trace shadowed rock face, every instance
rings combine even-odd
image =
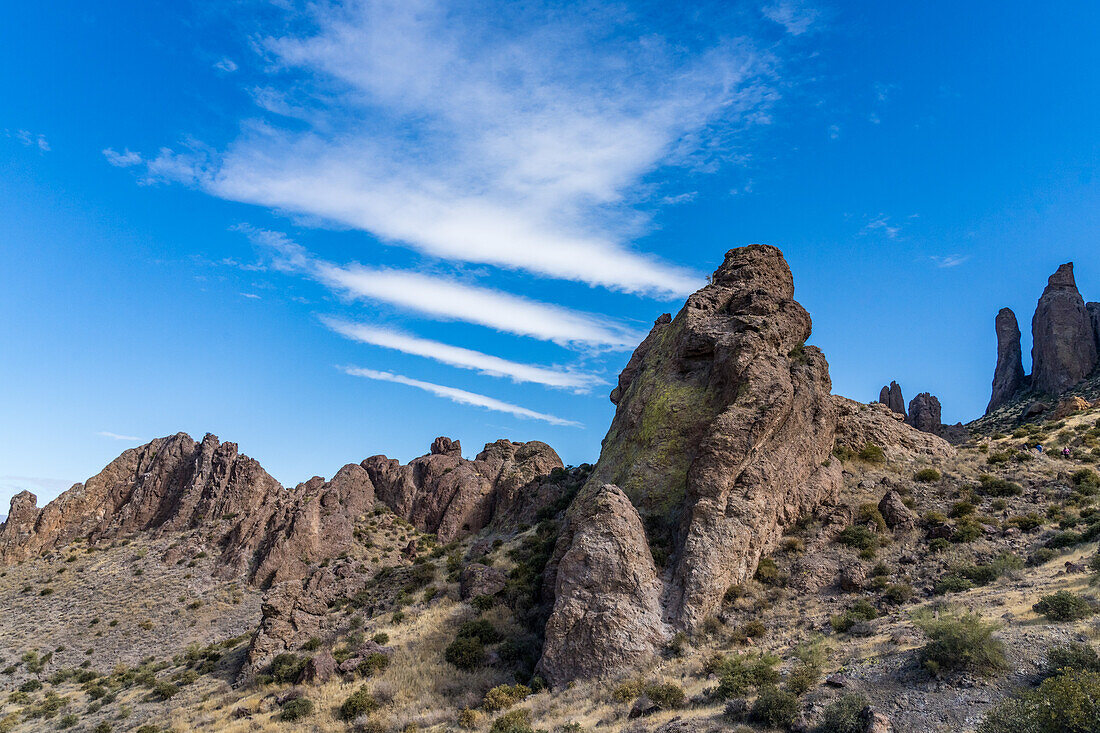
[[[918,394],[910,403],[908,423],[918,430],[929,433],[936,433],[942,424],[940,400],[928,392]]]
[[[1072,387],[1091,373],[1097,362],[1097,341],[1092,319],[1075,284],[1072,263],[1065,263],[1049,279],[1048,284],[1038,303],[1032,324],[1033,334],[1033,363],[1032,386],[1041,392],[1057,395]]]
[[[661,587],[639,515],[624,493],[613,485],[597,486],[589,483],[572,504],[555,552],[554,595],[556,602],[546,628],[546,643],[538,671],[551,685],[560,686],[577,677],[599,677],[632,667],[646,660],[670,634],[662,622],[660,600]]]
[[[896,381],[892,381],[889,386],[884,386],[880,392],[879,402],[888,406],[891,410],[904,416],[906,413],[904,400],[900,386]]]
[[[998,349],[997,362],[992,387],[992,394],[986,410],[986,415],[1010,400],[1022,389],[1026,386],[1026,378],[1022,364],[1021,334],[1015,314],[1010,308],[1004,308],[999,311],[995,321]]]
[[[841,483],[839,462],[829,462],[839,410],[831,395],[827,363],[818,349],[804,344],[812,329],[809,315],[794,299],[793,277],[778,248],[754,245],[730,251],[708,285],[690,297],[674,320],[659,319],[627,365],[611,398],[618,408],[585,493],[610,484],[619,487],[637,510],[654,554],[663,566],[662,618],[673,628],[694,628],[717,607],[726,588],[751,576],[762,554],[773,548],[784,528],[817,504],[835,497]],[[577,604],[578,585],[557,583],[560,591],[548,629],[543,665],[561,681],[589,673],[584,660],[569,656],[567,640],[555,637],[570,625],[555,617]],[[623,583],[618,570],[601,579],[598,567],[586,583],[611,587]],[[571,540],[564,537],[558,553],[568,555]],[[649,618],[653,610],[647,604],[636,611]]]
[[[1100,302],[1090,302],[1086,304],[1086,310],[1089,315],[1097,345],[1098,355],[1098,359],[1100,359]]]

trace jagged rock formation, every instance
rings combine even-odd
[[[943,459],[954,455],[955,451],[948,443],[936,435],[917,431],[902,420],[901,416],[878,403],[868,405],[843,397],[835,396],[834,400],[838,406],[839,416],[836,432],[836,445],[856,454],[869,442],[882,448],[887,460],[907,463],[919,459]]]
[[[884,386],[880,392],[879,402],[888,406],[891,410],[904,416],[906,413],[905,404],[901,389],[896,381],[891,381],[890,385]]]
[[[934,433],[942,424],[940,400],[929,393],[925,392],[919,394],[910,401],[908,423],[921,432]]]
[[[647,659],[669,635],[662,618],[660,599],[661,587],[639,515],[625,494],[617,486],[588,484],[573,502],[554,556],[554,609],[546,627],[546,642],[539,670],[551,685],[562,685],[578,677],[598,677],[632,667]]]
[[[1033,366],[1032,383],[1037,390],[1050,394],[1060,394],[1075,385],[1091,373],[1097,362],[1096,334],[1092,321],[1075,283],[1072,263],[1062,264],[1048,280],[1048,284],[1038,303],[1033,320]]]
[[[563,465],[554,451],[542,442],[514,443],[504,440],[487,445],[474,461],[463,460],[459,443],[442,437],[433,442],[432,453],[405,465],[380,455],[342,468],[330,482],[317,476],[287,491],[254,460],[239,453],[235,443],[222,443],[210,433],[199,443],[182,433],[124,452],[96,476],[71,488],[39,511],[34,495],[24,491],[12,499],[9,521],[0,527],[0,564],[10,564],[65,545],[79,537],[95,541],[142,531],[183,531],[211,524],[214,538],[222,553],[219,572],[227,576],[243,574],[252,582],[264,585],[308,576],[312,564],[338,555],[352,544],[357,522],[370,512],[378,499],[421,531],[435,533],[445,541],[479,531],[493,521],[529,517],[557,495],[539,479]]]
[[[803,512],[835,496],[841,483],[839,463],[830,460],[838,417],[825,358],[817,348],[804,345],[811,332],[810,316],[794,299],[793,277],[779,249],[762,244],[730,250],[708,285],[690,297],[674,320],[660,319],[629,361],[611,398],[618,408],[586,491],[609,484],[618,486],[638,510],[653,552],[663,566],[662,618],[674,628],[694,628],[715,609],[727,587],[751,576],[762,554],[774,547],[784,527],[797,520]],[[561,587],[548,628],[542,665],[560,681],[590,673],[586,661],[570,653],[562,614],[584,597],[579,588],[568,583]],[[592,587],[616,587],[624,582],[618,570],[593,568],[587,582]],[[636,612],[652,617],[647,605]],[[568,553],[568,539],[558,551]]]
[[[1086,310],[1089,315],[1096,341],[1098,353],[1098,359],[1100,359],[1100,302],[1090,302],[1086,304]]]
[[[986,414],[1012,399],[1028,383],[1022,364],[1021,334],[1015,314],[1010,308],[1002,308],[996,317],[995,326],[997,338],[997,360],[992,387],[992,394],[986,410]]]

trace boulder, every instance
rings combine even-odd
[[[304,682],[316,684],[322,684],[328,681],[336,671],[337,667],[335,659],[328,650],[323,650],[309,659],[306,664],[301,674],[300,682]]]
[[[1015,314],[1010,308],[1002,308],[996,317],[995,326],[997,341],[997,360],[992,387],[992,394],[986,409],[986,415],[1013,399],[1026,385],[1026,377],[1022,365],[1021,334]]]
[[[505,588],[507,581],[507,575],[500,569],[478,563],[474,563],[464,567],[459,577],[461,599],[466,600],[479,596],[494,596]]]
[[[588,484],[578,495],[568,512],[552,561],[554,608],[545,629],[545,645],[537,670],[551,685],[559,686],[581,677],[604,677],[638,665],[651,657],[670,635],[662,618],[660,602],[661,587],[639,515],[621,489],[612,485],[595,486]]]
[[[1029,403],[1021,414],[1020,419],[1026,421],[1034,418],[1050,410],[1051,406],[1046,402],[1037,400]]]
[[[896,532],[903,532],[913,529],[917,526],[918,516],[904,504],[902,497],[896,490],[891,489],[883,497],[878,504],[878,508],[889,528]]]
[[[1039,300],[1032,322],[1033,338],[1032,358],[1033,362],[1032,387],[1044,394],[1058,395],[1073,387],[1091,373],[1097,363],[1098,353],[1097,340],[1092,318],[1076,286],[1072,263],[1065,263],[1050,277],[1047,286]]]
[[[1060,399],[1054,410],[1053,418],[1059,420],[1081,411],[1090,409],[1091,403],[1079,396],[1071,396]]]
[[[880,392],[879,402],[890,408],[893,412],[898,413],[904,416],[906,413],[905,408],[905,404],[901,389],[896,381],[892,381],[889,386],[884,386]]]

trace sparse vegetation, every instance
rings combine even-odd
[[[1007,667],[1003,642],[992,636],[999,626],[985,621],[978,615],[969,613],[958,615],[946,613],[938,617],[928,614],[917,615],[913,620],[929,640],[920,650],[919,659],[922,666],[934,676],[963,671],[980,674],[992,674]]]

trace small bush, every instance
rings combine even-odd
[[[655,683],[645,686],[644,691],[645,695],[662,709],[667,710],[679,708],[685,704],[686,699],[686,695],[682,687],[674,683]]]
[[[1072,670],[1044,680],[1037,689],[1026,691],[1001,702],[988,712],[978,728],[978,733],[1087,733],[1097,730],[1097,723],[1100,719],[1100,673],[1080,670]]]
[[[482,706],[485,710],[493,712],[505,710],[520,702],[531,694],[531,689],[525,685],[517,684],[515,685],[500,685],[489,690],[485,695],[482,702]]]
[[[357,669],[360,674],[365,677],[371,677],[387,668],[390,663],[390,657],[385,654],[375,652],[368,655],[357,665]]]
[[[861,599],[854,604],[842,614],[836,615],[831,618],[830,622],[834,630],[838,632],[845,632],[850,630],[858,623],[873,620],[879,616],[878,610],[867,601]]]
[[[862,713],[869,703],[864,696],[857,694],[845,694],[828,705],[825,709],[817,733],[864,733],[865,724],[862,718]]]
[[[372,641],[377,644],[382,646],[386,645],[390,641],[390,637],[388,633],[384,632],[378,632],[372,636]]]
[[[289,700],[283,704],[280,717],[284,721],[296,721],[306,717],[312,714],[314,709],[314,705],[312,701],[304,697]]]
[[[878,464],[885,462],[885,455],[883,449],[876,444],[868,442],[859,452],[858,457],[865,462]]]
[[[500,641],[503,637],[487,619],[476,619],[475,620],[467,621],[460,626],[456,635],[458,637],[465,637],[476,638],[484,644],[492,644]]]
[[[1065,622],[1079,620],[1093,615],[1094,610],[1091,604],[1085,599],[1073,593],[1063,590],[1043,597],[1032,607],[1034,611],[1055,622]]]
[[[874,532],[866,527],[861,525],[852,525],[842,530],[837,539],[837,541],[847,546],[862,550],[872,550],[876,548],[878,544],[878,538]]]
[[[781,574],[774,560],[768,556],[760,559],[753,577],[758,581],[767,585],[785,585],[787,578]]]
[[[445,650],[444,656],[447,661],[456,667],[463,670],[472,670],[484,664],[485,654],[484,644],[477,637],[463,637],[459,636]]]
[[[378,708],[379,704],[375,698],[371,695],[367,687],[364,685],[345,699],[340,708],[340,715],[344,720],[351,721],[361,716],[372,712]]]
[[[929,639],[919,653],[919,658],[923,667],[933,675],[964,671],[981,674],[991,674],[1007,667],[1003,642],[993,637],[993,632],[998,628],[996,624],[986,622],[978,615],[969,613],[962,615],[946,615],[939,618],[920,616],[913,620]]]
[[[495,720],[490,728],[490,733],[535,733],[531,723],[531,713],[529,709],[521,708],[503,714]]]
[[[1074,642],[1053,647],[1048,651],[1047,660],[1048,673],[1055,674],[1069,670],[1081,670],[1100,673],[1100,656],[1090,645]]]
[[[269,668],[268,673],[276,683],[294,683],[298,681],[307,662],[306,658],[290,653],[281,653],[274,658]]]
[[[757,723],[774,727],[787,728],[791,726],[799,713],[800,707],[797,697],[790,693],[774,687],[767,687],[761,690],[752,706],[750,714],[751,720]]]
[[[179,688],[174,684],[166,680],[164,681],[160,681],[155,684],[152,691],[156,696],[164,700],[168,700],[175,696],[179,692]]]
[[[988,496],[1005,498],[1008,497],[1019,496],[1023,494],[1023,488],[1018,484],[999,477],[995,477],[988,474],[982,474],[979,478],[979,485],[974,489],[979,493]]]
[[[914,479],[919,482],[928,483],[932,483],[940,481],[943,475],[936,468],[926,468],[918,471],[914,474]]]

